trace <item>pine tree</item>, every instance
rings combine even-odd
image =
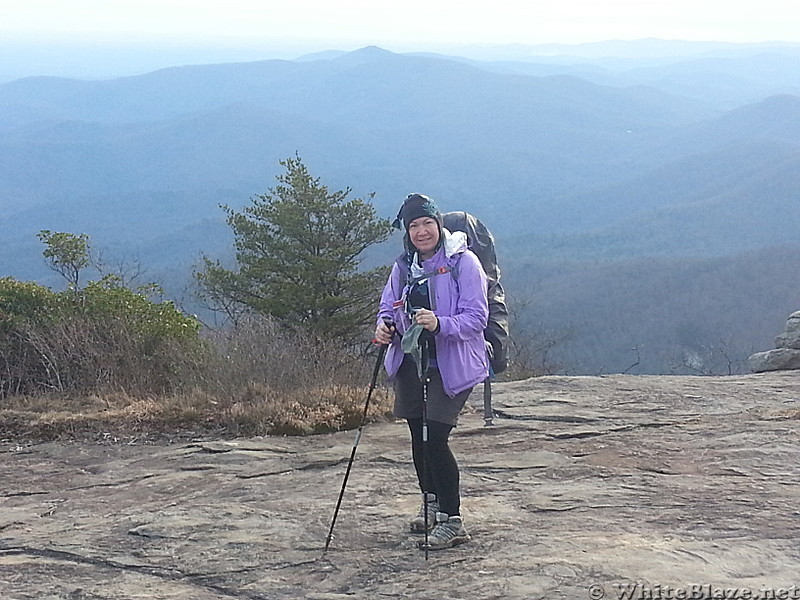
[[[228,223],[233,230],[238,270],[228,270],[218,262],[205,258],[202,270],[196,273],[203,295],[232,316],[240,308],[271,316],[290,329],[307,331],[321,339],[349,342],[358,339],[373,319],[380,289],[387,275],[385,267],[362,272],[359,268],[364,250],[387,239],[391,233],[390,221],[377,218],[374,206],[363,199],[348,199],[351,189],[331,192],[316,178],[312,177],[300,156],[279,162],[287,170],[276,178],[279,184],[263,195],[257,195],[240,213],[224,205]]]

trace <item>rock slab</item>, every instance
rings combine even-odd
[[[800,350],[784,348],[779,348],[772,350],[753,354],[748,359],[748,367],[752,373],[757,373],[781,370],[791,370],[800,369]]]
[[[800,369],[800,310],[790,315],[783,333],[776,337],[775,341],[776,349],[757,353],[749,357],[747,363],[751,372],[756,373],[781,370],[793,370]]]
[[[800,350],[800,310],[790,315],[784,332],[778,336],[775,341],[776,348],[784,348]]]
[[[480,393],[468,407],[451,441],[462,471],[463,514],[472,542],[425,557],[405,528],[418,503],[404,423],[374,424],[364,429],[330,547],[323,550],[353,441],[354,432],[299,438],[284,437],[167,444],[36,443],[0,438],[0,597],[4,600],[213,600],[454,599],[509,600],[644,597],[687,597],[703,585],[719,597],[790,597],[800,581],[800,378],[790,370],[730,377],[651,376],[547,377],[495,385],[496,426],[484,428]],[[748,590],[751,595],[724,595],[727,590]]]

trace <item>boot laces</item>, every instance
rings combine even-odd
[[[446,541],[459,535],[460,529],[460,523],[456,522],[443,521],[437,523],[429,535],[429,541]]]

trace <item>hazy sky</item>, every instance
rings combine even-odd
[[[303,0],[0,0],[0,31],[4,35],[19,34],[77,36],[96,34],[115,38],[126,34],[226,38],[224,37],[297,40],[321,38],[327,42],[348,41],[355,45],[377,44],[390,48],[440,46],[448,44],[578,42],[653,37],[673,39],[743,42],[774,41],[800,41],[800,21],[797,0],[483,0]]]

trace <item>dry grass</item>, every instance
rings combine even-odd
[[[157,398],[136,399],[124,395],[69,398],[52,396],[46,397],[7,399],[0,408],[0,439],[20,441],[67,439],[116,440],[157,440],[215,435],[221,437],[272,435],[303,435],[327,432],[358,427],[361,421],[368,387],[329,386],[287,396],[275,394],[262,386],[252,386],[238,398],[218,399],[199,389],[189,394]],[[378,386],[372,396],[367,421],[383,420],[391,415],[392,396],[386,388]]]
[[[198,437],[212,434],[221,437],[269,435],[302,435],[354,428],[360,424],[375,358],[285,332],[268,319],[255,319],[234,330],[212,333],[206,338],[206,352],[183,355],[174,352],[169,358],[174,376],[168,392],[158,393],[146,381],[140,386],[129,377],[120,377],[90,386],[91,390],[52,391],[0,397],[0,440],[107,439],[130,440]],[[379,383],[371,400],[370,420],[384,419],[391,413],[391,393]]]
[[[308,390],[288,396],[278,396],[265,389],[250,390],[252,395],[231,401],[224,409],[224,416],[228,429],[243,435],[257,435],[261,432],[288,435],[300,435],[329,432],[358,427],[362,418],[368,388],[337,385]],[[391,413],[391,396],[385,388],[377,388],[373,394],[367,419],[372,421],[387,418]]]

